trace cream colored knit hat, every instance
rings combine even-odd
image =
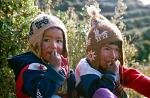
[[[31,24],[29,35],[29,45],[32,51],[39,57],[41,57],[41,44],[44,32],[46,30],[50,28],[55,27],[59,28],[63,31],[64,35],[63,33],[64,38],[63,51],[62,55],[65,57],[67,57],[68,52],[67,45],[67,36],[66,32],[67,32],[66,28],[64,24],[60,19],[55,16],[51,16],[44,13],[40,14],[35,18]]]
[[[123,60],[122,45],[123,40],[120,30],[113,24],[103,16],[99,14],[99,12],[95,9],[90,9],[90,11],[88,11],[89,14],[92,18],[91,22],[91,26],[90,30],[88,34],[87,43],[86,51],[87,55],[87,58],[89,62],[93,68],[98,69],[103,68],[102,66],[101,68],[100,61],[100,57],[99,52],[101,51],[99,51],[101,47],[105,44],[107,44],[117,41],[121,42],[120,43],[120,47],[119,45],[120,52],[119,61],[120,61],[122,65],[123,64]]]

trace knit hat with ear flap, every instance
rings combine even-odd
[[[33,52],[34,53],[40,58],[41,56],[41,45],[44,32],[46,30],[50,28],[55,27],[61,29],[63,32],[63,36],[64,40],[63,45],[64,45],[63,47],[63,51],[62,55],[65,57],[67,57],[68,52],[67,45],[67,35],[66,33],[67,31],[64,24],[60,19],[55,16],[48,15],[43,13],[42,13],[38,15],[37,16],[33,21],[31,24],[30,28],[29,37],[29,45],[31,49]]]
[[[120,53],[119,60],[123,66],[123,59],[122,44],[123,40],[120,30],[113,24],[103,16],[99,14],[98,10],[95,8],[91,8],[90,6],[87,10],[89,15],[92,17],[91,23],[91,27],[89,33],[88,32],[87,44],[86,48],[87,58],[89,62],[93,68],[98,69],[107,70],[105,69],[101,69],[105,67],[101,67],[100,62],[100,48],[104,46],[102,45],[108,44],[113,42],[118,41],[121,43],[119,47],[120,51],[119,49]]]

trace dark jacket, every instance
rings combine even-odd
[[[20,55],[18,55],[8,59],[8,62],[11,67],[13,70],[16,77],[15,76],[16,84],[16,92],[17,98],[30,98],[28,97],[37,98],[50,98],[52,95],[57,94],[58,89],[63,86],[65,80],[72,82],[74,82],[74,75],[67,76],[65,73],[69,73],[68,71],[69,66],[67,61],[66,59],[62,57],[63,64],[62,65],[62,69],[58,72],[57,72],[51,67],[52,65],[48,64],[50,65],[45,64],[44,62],[31,52],[27,52]],[[68,92],[74,88],[73,86],[67,88]],[[74,85],[76,83],[69,83],[67,82],[68,85],[66,86],[70,86],[70,84]],[[69,79],[71,78],[72,80]]]

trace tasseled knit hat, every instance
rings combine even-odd
[[[123,60],[122,45],[123,39],[120,31],[117,27],[117,26],[112,23],[99,13],[98,9],[96,9],[96,8],[92,6],[93,7],[88,7],[87,9],[88,13],[92,18],[91,22],[91,26],[90,30],[88,34],[87,40],[87,44],[86,48],[87,58],[89,62],[92,66],[93,68],[98,69],[103,68],[102,66],[101,68],[100,61],[100,54],[99,56],[100,49],[103,45],[107,44],[117,41],[121,42],[120,43],[120,47],[119,45],[120,53],[119,60],[123,66]]]
[[[61,29],[63,32],[63,36],[64,40],[63,45],[64,45],[63,47],[63,51],[62,55],[65,57],[67,57],[68,52],[67,45],[67,36],[66,32],[67,32],[66,28],[64,24],[58,17],[45,14],[46,13],[42,13],[38,15],[37,16],[33,21],[31,24],[30,28],[29,37],[29,45],[33,53],[35,53],[40,59],[41,57],[41,44],[44,32],[46,30],[50,28],[55,27]]]

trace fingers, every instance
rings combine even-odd
[[[52,51],[51,54],[52,58],[57,60],[61,59],[60,54],[58,52],[54,51]]]
[[[114,63],[118,66],[120,65],[120,61],[118,60]]]
[[[119,69],[120,61],[118,60],[114,62],[110,62],[107,64],[108,68],[107,70],[115,73],[119,71]]]
[[[59,53],[55,51],[52,51],[51,54],[51,59],[50,63],[52,64],[54,68],[59,68],[61,64],[61,57]]]

